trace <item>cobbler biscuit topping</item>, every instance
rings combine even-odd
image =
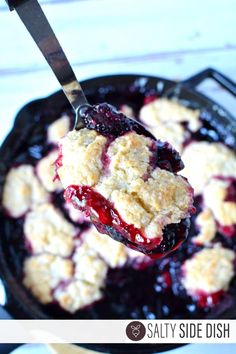
[[[76,234],[76,230],[74,226],[67,221],[63,216],[60,211],[56,209],[53,205],[49,204],[45,204],[40,206],[39,206],[32,211],[27,214],[25,219],[24,226],[24,232],[25,236],[29,243],[33,253],[39,253],[46,252],[66,257],[72,253],[74,246],[73,238]]]
[[[151,174],[147,181],[145,181],[141,178],[134,179],[128,184],[126,189],[123,188],[119,191],[118,186],[113,191],[110,198],[116,208],[124,221],[144,231],[145,235],[149,238],[154,238],[158,236],[162,239],[163,232],[162,231],[165,226],[172,223],[176,223],[180,222],[182,218],[185,218],[191,200],[191,196],[188,192],[189,185],[181,176],[177,176],[167,171],[156,168]],[[98,189],[103,195],[103,191],[98,187]]]
[[[199,245],[206,245],[210,244],[213,239],[214,239],[217,229],[215,220],[212,212],[210,209],[206,208],[206,209],[199,213],[196,219],[196,225],[197,225],[199,229],[199,233],[193,238],[193,242]]]
[[[203,192],[205,186],[212,176],[229,176],[236,177],[236,156],[234,152],[221,143],[212,143],[206,142],[200,141],[202,142],[194,142],[187,146],[182,154],[182,158],[184,162],[185,166],[184,170],[182,171],[182,175],[188,178],[189,181],[194,188],[195,194],[199,194]],[[197,167],[197,173],[195,172]]]
[[[119,267],[123,266],[126,262],[128,257],[127,251],[127,247],[120,243],[116,242],[111,238],[105,237],[107,235],[101,234],[97,231],[95,227],[91,227],[88,231],[85,231],[82,235],[83,242],[91,249],[97,253],[111,268]]]
[[[235,259],[235,253],[231,250],[224,248],[217,244],[214,248],[206,248],[202,250],[197,253],[190,259],[186,260],[182,268],[183,270],[183,275],[182,282],[188,293],[193,296],[200,292],[207,294],[215,293],[219,291],[227,291],[230,282],[234,275],[234,267],[233,263]]]
[[[98,257],[97,253],[92,250],[85,242],[79,247],[77,248],[74,255],[73,254],[73,259],[76,264],[75,269],[75,278],[79,280],[83,280],[90,283],[95,284],[99,287],[103,285],[106,277],[107,269],[108,269],[107,265],[103,260]]]
[[[31,207],[37,205],[47,202],[49,199],[49,195],[39,181],[35,174],[33,166],[29,165],[23,165],[11,168],[7,175],[3,191],[3,198],[2,203],[4,207],[11,216],[16,218],[20,217],[26,213]]]
[[[43,254],[41,255],[33,256],[26,259],[24,263],[24,276],[23,283],[32,293],[40,302],[45,304],[53,301],[52,290],[61,282],[70,279],[73,273],[73,264],[70,260],[66,259],[56,256],[48,254]]]
[[[148,128],[155,137],[160,140],[167,141],[179,151],[182,151],[184,142],[188,139],[190,135],[188,131],[185,129],[185,125],[187,125],[188,129],[193,132],[197,131],[201,126],[201,122],[199,119],[200,110],[195,110],[185,107],[176,101],[163,98],[158,98],[143,106],[140,112],[140,119]]]
[[[96,131],[85,128],[78,131],[72,131],[61,141],[59,158],[56,163],[57,172],[63,186],[66,190],[66,200],[74,199],[70,195],[75,185],[86,188],[86,192],[90,194],[94,191],[103,198],[103,203],[106,199],[116,211],[119,216],[126,224],[131,225],[141,232],[136,232],[135,242],[144,243],[146,239],[155,239],[156,244],[160,244],[163,238],[163,230],[167,225],[180,223],[182,219],[189,217],[192,206],[192,190],[186,179],[171,172],[172,167],[166,162],[166,170],[158,167],[158,147],[153,140],[134,131],[126,132],[125,134],[112,139]],[[80,203],[81,208],[88,208],[84,199]],[[107,220],[103,218],[102,223],[107,224]],[[88,190],[88,186],[93,188]]]
[[[57,191],[61,190],[62,188],[61,182],[58,180],[54,180],[55,174],[55,168],[54,163],[57,157],[58,153],[55,149],[54,151],[50,152],[47,156],[43,157],[38,163],[36,167],[36,171],[39,178],[42,184],[46,190],[50,192]]]
[[[47,132],[48,143],[57,144],[62,137],[63,137],[69,132],[70,128],[70,120],[68,116],[62,116],[62,117],[58,119],[49,125]]]
[[[173,100],[170,100],[166,98],[159,98],[143,106],[140,112],[140,116],[141,120],[149,126],[150,125],[154,126],[161,123],[171,122],[180,123],[187,123],[190,130],[194,132],[198,130],[201,126],[201,122],[199,119],[199,114],[200,114],[199,110],[194,110],[186,107],[182,105],[177,101]]]
[[[107,161],[109,172],[110,183],[114,183],[115,187],[119,182],[123,185],[124,183],[124,189],[127,189],[127,185],[129,185],[132,181],[143,177],[149,172],[148,170],[150,166],[150,160],[153,155],[151,151],[152,145],[152,140],[142,135],[138,135],[137,133],[133,132],[129,132],[117,138],[110,143],[106,151]],[[103,181],[100,181],[100,184],[103,184]],[[111,188],[112,191],[115,188]],[[103,177],[106,179],[106,176]]]
[[[92,303],[101,299],[102,297],[102,293],[98,286],[81,280],[74,280],[69,282],[65,285],[57,288],[54,293],[54,297],[61,307],[67,311],[74,314],[78,309],[83,308]]]
[[[25,235],[31,247],[32,256],[27,258],[24,263],[24,276],[23,283],[41,303],[49,303],[57,301],[62,308],[72,313],[102,298],[104,294],[102,290],[105,286],[106,278],[109,267],[114,268],[124,266],[128,261],[136,267],[140,266],[141,261],[135,262],[139,258],[147,258],[144,255],[134,251],[132,257],[129,249],[123,245],[104,235],[98,233],[96,229],[92,226],[75,238],[75,228],[62,217],[61,213],[50,204],[46,204],[39,207],[27,214],[24,227],[25,231]]]
[[[231,185],[231,178],[212,178],[207,185],[204,190],[203,196],[204,200],[204,204],[210,209],[211,209],[214,216],[216,220],[220,225],[225,226],[230,226],[236,224],[236,200],[227,200],[228,191]]]
[[[81,129],[79,132],[75,130],[68,133],[65,138],[62,139],[61,148],[63,150],[62,155],[61,166],[57,169],[59,176],[64,188],[73,185],[79,184],[93,186],[98,183],[102,172],[102,154],[107,142],[106,138],[99,134],[95,131],[86,129]]]

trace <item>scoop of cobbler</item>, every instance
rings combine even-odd
[[[161,143],[130,129],[129,125],[123,117],[109,106],[103,105],[90,108],[85,120],[89,128],[71,131],[61,140],[59,157],[56,163],[57,173],[65,190],[65,198],[77,208],[85,212],[100,232],[105,233],[133,248],[150,255],[164,254],[176,248],[186,238],[188,225],[187,220],[193,211],[193,191],[186,179],[176,173],[182,166],[179,154],[166,143]],[[105,125],[107,117],[110,118],[108,126]],[[105,124],[102,119],[102,111],[105,116]]]

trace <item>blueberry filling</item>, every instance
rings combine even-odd
[[[79,109],[78,113],[84,122],[85,126],[89,129],[94,130],[105,136],[111,137],[115,138],[125,133],[133,130],[140,134],[145,130],[141,128],[139,124],[133,120],[126,117],[123,113],[119,112],[112,106],[106,103],[103,103],[98,105],[92,106],[83,106]]]

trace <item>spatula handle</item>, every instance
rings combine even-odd
[[[75,111],[82,105],[87,104],[87,101],[83,91],[63,50],[42,9],[37,0],[6,0],[11,11],[15,9],[28,31],[48,63],[62,87],[65,94]]]

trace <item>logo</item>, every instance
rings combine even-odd
[[[144,338],[144,337],[146,333],[146,329],[144,325],[141,322],[137,321],[133,321],[127,325],[126,330],[126,334],[129,339],[133,341],[139,341]]]

